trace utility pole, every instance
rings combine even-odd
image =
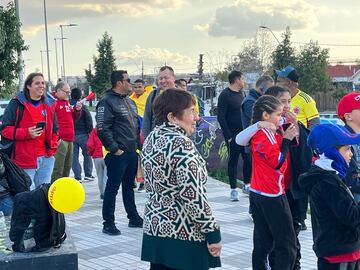
[[[144,64],[142,60],[142,64],[141,75],[142,81],[144,78]]]
[[[199,59],[198,70],[199,80],[202,81],[203,75],[203,58],[204,54],[199,54]]]
[[[46,6],[46,0],[43,1],[44,10],[44,14],[45,28],[46,46],[47,63],[48,79],[48,90],[50,93],[51,89],[51,85],[50,70],[49,50],[48,37],[47,17]]]
[[[24,63],[22,57],[22,53],[21,49],[17,51],[18,57],[19,78],[18,90],[19,92],[22,91],[23,86],[24,82]],[[19,10],[19,4],[18,0],[15,0],[16,17],[17,17],[19,23],[20,23]],[[19,36],[20,34],[20,26],[19,28]]]

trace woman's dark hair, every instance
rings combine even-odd
[[[270,114],[276,111],[281,104],[279,100],[273,96],[267,95],[263,95],[256,101],[253,108],[252,123],[255,123],[259,121],[262,121],[263,112],[268,112],[266,113]]]
[[[269,88],[265,91],[265,93],[263,94],[268,95],[278,98],[284,94],[285,92],[290,93],[289,90],[278,86],[273,86]]]
[[[31,87],[32,82],[35,77],[40,76],[44,79],[44,77],[42,73],[30,73],[27,77],[24,83],[24,87],[23,90],[25,97],[27,100],[31,100],[31,99],[28,87]],[[44,101],[45,99],[45,91],[41,98],[41,101]]]
[[[155,98],[153,105],[153,109],[155,121],[155,125],[160,125],[164,123],[164,122],[168,122],[167,116],[170,112],[176,117],[181,119],[183,115],[184,110],[190,107],[195,104],[195,100],[193,96],[189,92],[178,89],[172,88],[167,90],[166,90]]]

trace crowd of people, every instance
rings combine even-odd
[[[99,195],[102,200],[103,233],[114,236],[122,233],[116,225],[115,206],[120,185],[129,228],[143,228],[141,260],[150,262],[150,270],[203,270],[222,266],[220,261],[222,245],[220,227],[214,216],[206,196],[207,169],[205,161],[194,145],[192,135],[203,112],[203,100],[187,91],[187,79],[176,79],[174,70],[168,65],[159,69],[158,88],[147,87],[144,81],[139,79],[132,83],[126,70],[114,70],[111,75],[111,88],[107,90],[96,106],[95,128],[89,110],[82,102],[83,92],[77,88],[71,89],[66,82],[59,81],[52,93],[46,93],[44,76],[40,73],[31,73],[26,79],[23,91],[11,100],[5,111],[1,128],[2,143],[11,145],[10,158],[30,176],[32,182],[30,189],[34,190],[59,178],[69,176],[72,168],[76,181],[94,180],[92,173],[94,163],[99,187]],[[314,248],[320,270],[354,270],[360,268],[360,178],[360,94],[353,92],[346,95],[339,101],[337,115],[345,122],[345,126],[322,124],[313,98],[298,88],[299,75],[293,67],[288,66],[275,72],[275,79],[268,75],[261,76],[246,96],[244,75],[239,71],[231,71],[228,76],[229,86],[222,91],[218,99],[218,119],[228,150],[228,172],[231,201],[238,201],[239,174],[245,193],[249,194],[249,214],[254,223],[252,265],[254,270],[300,270],[301,248],[298,237],[301,230],[306,230],[305,221],[310,201]],[[138,212],[134,191],[137,182],[139,192],[145,191],[147,195],[145,209]],[[0,181],[0,209],[4,204],[11,208],[12,194],[3,190],[5,181]],[[83,167],[79,162],[80,148],[84,157]],[[238,173],[238,162],[241,155],[242,173]]]

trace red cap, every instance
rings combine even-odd
[[[358,109],[360,109],[360,93],[356,92],[352,92],[347,94],[341,98],[338,104],[337,111],[338,117],[344,120],[344,117],[345,113],[349,113],[353,110]]]

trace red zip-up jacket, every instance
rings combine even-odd
[[[24,111],[16,130],[15,141],[15,151],[12,155],[12,160],[20,167],[26,169],[32,169],[37,168],[37,152],[34,146],[36,139],[32,139],[29,133],[28,128],[36,125],[32,118],[31,112],[29,109],[30,104],[25,98],[24,94],[21,91],[15,99],[11,100],[4,113],[2,126],[1,127],[1,135],[12,142],[15,125],[15,121],[19,113],[19,106],[24,106]],[[58,131],[57,123],[55,114],[50,104],[46,100],[37,106],[43,106],[43,113],[46,120],[46,124],[44,128],[45,136],[45,156],[52,156],[56,153],[57,147],[58,135],[57,131]]]
[[[267,129],[260,129],[253,137],[251,141],[252,164],[253,164],[250,188],[251,191],[269,197],[276,197],[285,194],[284,175],[287,165],[286,156],[289,148],[290,141],[286,139],[283,140],[282,136]]]
[[[75,138],[74,122],[80,117],[81,113],[81,111],[76,111],[70,104],[68,100],[63,100],[57,99],[55,102],[54,107],[56,114],[58,122],[59,128],[59,138],[65,141],[73,142]]]
[[[97,130],[95,127],[91,132],[89,136],[88,140],[86,144],[88,151],[89,154],[93,159],[98,158],[102,158],[103,156],[102,148],[102,144],[97,134]]]

